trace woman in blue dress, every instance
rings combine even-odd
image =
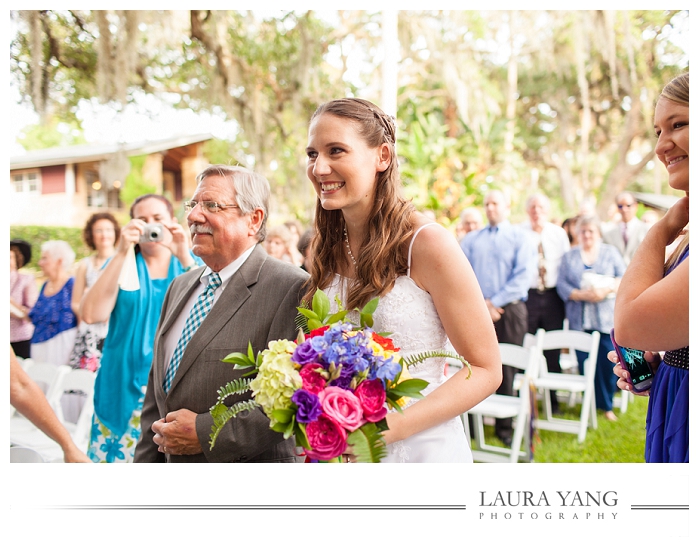
[[[145,389],[151,364],[154,338],[166,289],[174,277],[196,265],[195,260],[190,251],[189,238],[174,216],[172,205],[164,196],[150,194],[139,197],[131,207],[131,220],[122,230],[116,251],[95,283],[85,295],[80,306],[81,318],[88,323],[109,321],[109,330],[104,343],[101,364],[95,383],[94,412],[88,455],[93,462],[132,462],[136,444],[140,435],[140,417]],[[138,242],[147,224],[160,223],[164,228],[162,241]],[[135,267],[138,277],[138,288],[130,287],[121,270],[128,271],[131,251],[135,250]]]
[[[689,221],[689,74],[685,73],[678,76],[665,86],[657,103],[655,113],[656,155],[667,168],[670,187],[686,194],[651,228],[635,254],[620,285],[615,313],[615,337],[619,345],[646,350],[646,358],[657,366],[651,390],[642,393],[650,396],[646,426],[646,440],[645,457],[647,462],[689,462],[689,238],[688,231],[682,235]],[[617,364],[614,370],[619,378],[618,385],[621,389],[631,390],[627,373]],[[665,261],[666,247],[676,241],[678,237],[682,239],[671,256]],[[614,353],[609,353],[611,361],[619,361]],[[659,352],[665,352],[661,361]]]

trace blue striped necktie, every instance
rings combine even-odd
[[[208,284],[204,292],[201,293],[187,317],[185,325],[167,369],[163,385],[165,392],[169,392],[173,380],[178,368],[186,347],[188,343],[204,319],[211,309],[213,304],[215,290],[222,284],[219,273],[213,272],[209,276]]]

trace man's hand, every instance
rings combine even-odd
[[[181,409],[167,414],[165,418],[154,422],[151,428],[155,435],[152,440],[159,446],[159,451],[173,455],[192,455],[202,453],[202,448],[196,433],[196,413],[186,409]]]
[[[495,323],[500,320],[501,317],[504,312],[504,308],[495,307],[488,298],[485,301],[493,323]]]

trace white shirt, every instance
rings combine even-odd
[[[208,285],[209,276],[213,271],[207,266],[202,273],[200,277],[200,283],[194,290],[177,318],[165,337],[163,341],[165,358],[163,366],[166,371],[185,325],[188,316],[200,294],[203,293]],[[221,278],[221,285],[214,291],[214,301],[211,310],[226,287],[229,280],[248,258],[257,244],[255,244],[238,257],[238,258],[218,272]]]
[[[538,246],[541,241],[544,253],[546,273],[545,276],[545,284],[546,288],[552,288],[556,286],[561,260],[563,255],[570,250],[570,242],[566,231],[561,227],[550,222],[545,222],[541,233],[536,232],[531,227],[531,222],[528,220],[521,223],[521,227],[527,234],[530,238],[538,255]],[[530,286],[532,288],[538,288],[539,282],[539,273],[537,269]]]

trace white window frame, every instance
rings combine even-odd
[[[42,186],[41,171],[38,169],[32,169],[28,170],[19,170],[11,172],[10,181],[11,192],[18,194],[24,194],[37,195],[41,194]],[[36,175],[33,179],[28,178],[29,175]],[[16,180],[17,177],[22,177],[21,181]],[[17,188],[21,182],[21,189]],[[30,188],[33,183],[34,189]]]

